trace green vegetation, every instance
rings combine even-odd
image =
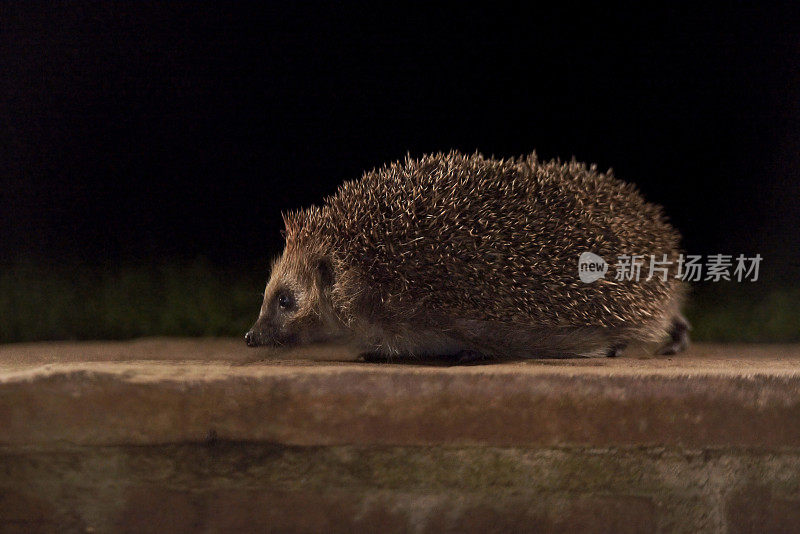
[[[126,266],[100,268],[76,265],[48,266],[32,263],[22,263],[0,266],[0,343],[24,341],[65,339],[122,339],[143,336],[241,336],[254,321],[258,311],[267,274],[265,267],[226,269],[199,260],[194,262],[171,262],[158,265]],[[783,288],[759,284],[719,283],[695,288],[687,314],[693,325],[692,336],[694,340],[737,342],[800,342],[800,288],[793,286]]]
[[[20,264],[0,267],[0,342],[67,339],[120,339],[144,336],[241,336],[255,320],[260,306],[267,273],[264,268],[243,273],[215,267],[203,260],[190,263],[172,263],[153,266],[128,266],[104,269],[81,266],[46,267],[34,264]]]
[[[721,282],[696,288],[690,298],[687,315],[693,327],[691,334],[694,340],[728,342],[800,342],[800,287],[787,284],[783,287],[772,284]]]

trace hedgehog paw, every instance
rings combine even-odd
[[[385,363],[389,361],[389,356],[387,355],[376,352],[369,352],[361,354],[361,357],[365,363]]]
[[[623,350],[626,348],[627,344],[623,343],[618,343],[609,347],[606,353],[606,357],[612,358],[617,357],[621,355]]]
[[[670,337],[669,341],[657,350],[656,355],[673,355],[683,351],[689,346],[689,331],[691,327],[687,320],[683,316],[679,315],[674,318],[669,334]]]
[[[468,350],[463,350],[455,354],[456,362],[457,365],[474,365],[484,363],[491,358],[479,351],[466,349]]]

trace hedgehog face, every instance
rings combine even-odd
[[[245,337],[247,344],[252,347],[259,346],[286,347],[330,340],[336,335],[326,326],[321,309],[321,300],[326,298],[327,282],[324,263],[319,260],[311,262],[299,261],[296,254],[285,254],[273,263],[272,272],[264,294],[264,298],[258,319]]]

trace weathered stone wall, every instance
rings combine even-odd
[[[290,447],[274,445],[218,442],[205,445],[74,447],[52,451],[6,450],[0,454],[0,516],[3,520],[2,531],[35,532],[39,531],[106,532],[499,532],[796,532],[800,524],[800,452],[771,453],[736,450],[680,450],[656,448],[550,448],[532,449],[481,447]]]

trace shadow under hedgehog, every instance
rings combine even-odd
[[[371,356],[455,356],[465,361],[489,357],[522,358],[616,355],[631,342],[665,342],[657,352],[670,355],[688,347],[688,324],[679,311],[686,294],[686,284],[676,277],[680,235],[667,221],[660,206],[646,202],[634,186],[579,162],[541,161],[534,155],[502,160],[452,152],[405,159],[365,173],[360,180],[347,181],[321,205],[285,214],[285,250],[274,262],[258,319],[245,337],[249,346],[291,346],[334,341]],[[611,260],[623,255],[664,258],[669,262],[665,276],[618,280],[611,276],[586,284],[578,277],[578,258],[585,250]]]

